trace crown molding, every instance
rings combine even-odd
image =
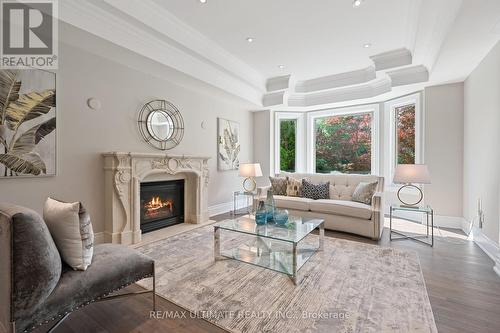
[[[264,77],[253,68],[248,65],[193,28],[182,21],[172,14],[164,7],[151,0],[102,0],[116,9],[134,18],[143,24],[154,30],[159,34],[167,37],[185,47],[199,57],[206,59],[221,67],[222,69],[234,74],[247,83],[259,89],[263,88],[265,81]]]
[[[290,89],[291,81],[290,82],[291,75],[284,75],[286,76],[281,76],[270,78],[267,81],[266,86],[267,92],[271,92],[283,90]]]
[[[292,94],[288,99],[288,106],[297,107],[307,107],[340,102],[350,100],[354,100],[374,97],[391,91],[391,80],[387,77],[377,79],[364,84],[357,85],[333,89],[314,93],[304,94]]]
[[[394,68],[409,65],[412,63],[412,55],[410,51],[406,48],[398,49],[382,53],[375,55],[369,57],[373,62],[375,66],[376,71]]]
[[[386,73],[391,79],[393,87],[398,86],[406,85],[415,83],[426,82],[429,80],[429,73],[426,67],[422,65],[416,65],[418,66],[407,67],[390,71]]]
[[[405,22],[407,22],[406,27],[406,41],[405,45],[408,50],[413,54],[414,54],[416,44],[416,40],[417,34],[419,30],[419,23],[423,8],[423,0],[411,0],[409,5]]]
[[[418,26],[418,30],[415,35],[415,46],[413,52],[413,57],[416,63],[425,65],[431,73],[439,56],[448,35],[460,12],[463,0],[446,0],[434,1],[424,0],[421,5]]]
[[[66,0],[60,2],[60,19],[65,22],[85,31],[181,72],[239,97],[256,105],[261,105],[263,94],[265,90],[265,80],[258,77],[256,72],[222,49],[216,47],[211,51],[207,51],[215,44],[196,32],[185,30],[185,26],[179,24],[179,20],[168,22],[169,28],[174,31],[169,35],[180,39],[182,35],[185,39],[183,44],[155,30],[153,34],[150,27],[136,17],[145,19],[144,10],[156,5],[151,0],[141,0],[140,4],[134,1],[127,0],[116,2],[112,0],[100,1],[92,1]],[[205,50],[203,55],[187,47],[198,42],[200,43],[197,51]],[[137,9],[137,14],[132,21],[128,15],[132,8]],[[154,13],[155,20],[159,19],[158,15],[169,15],[164,11]],[[122,11],[113,6],[123,4]],[[156,20],[155,28],[160,28]],[[140,9],[141,5],[147,7]]]
[[[297,82],[295,88],[295,92],[300,93],[308,93],[317,91],[331,89],[351,85],[365,83],[375,79],[376,77],[375,67],[371,66],[366,68],[322,77]]]
[[[263,95],[262,104],[264,107],[277,106],[284,105],[286,102],[286,92],[287,91],[284,90],[275,92],[268,93]]]

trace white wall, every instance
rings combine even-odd
[[[498,43],[466,80],[464,86],[465,113],[464,130],[464,194],[463,198],[465,218],[470,221],[477,216],[477,199],[483,199],[484,222],[483,233],[490,239],[497,244],[499,243],[500,203],[500,159],[500,43]]]
[[[216,89],[196,83],[170,69],[78,30],[62,24],[59,29],[62,40],[81,45],[80,49],[66,44],[60,44],[60,63],[57,75],[58,155],[58,170],[57,177],[16,179],[0,179],[0,201],[14,202],[40,211],[48,195],[68,201],[82,201],[91,213],[95,232],[103,231],[104,205],[103,191],[104,187],[103,159],[101,153],[111,151],[158,152],[143,142],[137,128],[137,117],[140,107],[146,102],[155,98],[164,98],[175,104],[181,111],[185,124],[184,138],[179,146],[168,152],[177,153],[210,156],[209,206],[230,202],[233,190],[240,188],[241,184],[237,171],[217,172],[217,117],[222,117],[240,122],[241,162],[253,160],[253,117],[249,110],[255,107],[227,96]],[[96,112],[87,108],[86,101],[90,96],[102,101],[102,109]],[[104,58],[86,51],[87,47],[94,53],[103,52]],[[128,63],[126,67],[118,62]],[[205,128],[200,127],[203,120]]]
[[[253,134],[253,155],[255,164],[260,162],[263,176],[256,179],[258,186],[266,186],[269,182],[268,177],[273,174],[271,170],[273,169],[271,155],[272,154],[271,145],[273,141],[272,130],[272,112],[268,110],[253,112],[253,121],[254,125]]]
[[[426,202],[432,206],[436,215],[463,218],[462,206],[463,186],[463,128],[464,124],[463,83],[456,83],[429,87],[425,89],[424,96],[425,103],[424,148],[424,159],[429,168],[432,183],[425,186],[425,194]]]

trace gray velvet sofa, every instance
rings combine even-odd
[[[131,294],[113,295],[109,294],[142,279],[154,276],[154,260],[128,247],[114,244],[95,245],[92,263],[85,271],[74,271],[63,262],[45,223],[37,213],[27,208],[5,203],[0,204],[0,332],[22,332],[29,331],[41,325],[53,322],[51,330],[72,312],[90,303]],[[153,292],[153,310],[155,306],[153,280],[153,290],[147,290],[135,293]]]

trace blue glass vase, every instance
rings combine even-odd
[[[273,217],[274,219],[275,201],[273,195],[272,190],[268,190],[267,193],[267,197],[265,203],[266,210],[267,214],[267,222],[269,223],[273,223],[274,221]]]
[[[255,221],[257,225],[263,225],[267,224],[267,213],[266,206],[264,202],[265,201],[259,201],[258,207],[256,212],[255,215]]]

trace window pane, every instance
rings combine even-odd
[[[280,170],[290,172],[295,172],[296,152],[296,124],[298,122],[294,119],[289,120],[281,120],[280,123]]]
[[[415,104],[413,104],[395,108],[396,122],[396,140],[397,164],[415,164]]]
[[[371,128],[372,114],[360,114],[358,115],[348,115],[319,118],[315,119],[316,141],[316,173],[329,173],[334,172],[367,174],[371,172]]]

